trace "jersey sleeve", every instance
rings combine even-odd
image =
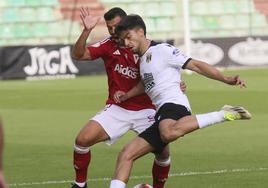
[[[171,45],[167,44],[165,46],[165,52],[167,57],[167,61],[169,65],[173,67],[180,68],[184,69],[189,61],[191,60],[191,58],[183,53],[181,50]]]
[[[104,58],[106,56],[107,48],[105,44],[106,44],[105,41],[100,41],[92,45],[87,46],[88,51],[89,50],[91,58],[92,58],[92,60],[99,58]]]

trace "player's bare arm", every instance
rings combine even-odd
[[[188,69],[198,73],[212,79],[220,81],[230,85],[236,85],[241,87],[242,88],[246,87],[245,81],[241,79],[239,75],[233,76],[226,76],[222,74],[219,70],[212,66],[204,62],[192,59],[186,66],[186,69]]]
[[[145,92],[144,88],[144,84],[143,86],[142,82],[139,82],[138,84],[129,91],[127,93],[122,91],[119,91],[115,92],[114,97],[115,98],[113,98],[116,103],[120,103],[130,98],[143,94]],[[182,92],[185,93],[186,91],[187,86],[183,80],[181,83],[180,81],[180,87]]]
[[[145,89],[143,83],[140,81],[138,84],[126,93],[122,91],[119,91],[115,92],[114,97],[114,99],[116,103],[120,103],[127,100],[128,99],[142,94],[145,93]]]
[[[94,28],[97,24],[100,21],[101,17],[91,16],[88,8],[81,8],[80,11],[80,17],[84,26],[84,28],[81,34],[75,44],[72,51],[72,56],[74,59],[83,60],[91,60],[90,52],[87,50],[86,46],[86,42],[89,35]]]

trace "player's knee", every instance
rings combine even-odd
[[[179,130],[173,130],[169,129],[167,130],[162,133],[161,134],[161,138],[163,142],[168,143],[169,143],[176,140],[177,139],[184,136],[185,134],[184,132],[178,129]]]
[[[186,134],[184,130],[178,129],[175,131],[174,132],[174,136],[173,134],[174,140],[175,140],[179,138],[184,136]]]
[[[161,133],[160,135],[163,142],[167,143],[171,142],[173,137],[174,137],[172,131],[168,129],[162,132]]]
[[[89,147],[90,146],[89,141],[90,143],[90,138],[85,134],[80,134],[76,137],[75,144],[83,147]]]
[[[164,132],[166,133],[161,133],[161,135],[160,135],[163,142],[165,143],[169,143],[170,138],[170,134],[169,136],[168,132]]]
[[[129,152],[127,147],[124,147],[120,153],[119,152],[118,160],[121,161],[133,161],[134,160],[134,156],[130,153],[132,152]]]

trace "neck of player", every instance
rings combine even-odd
[[[152,41],[145,38],[144,39],[141,43],[140,48],[138,53],[140,57],[141,56],[147,51],[150,46],[151,42]]]

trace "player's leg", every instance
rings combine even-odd
[[[76,182],[74,187],[78,187],[78,185],[81,187],[86,186],[87,173],[87,169],[89,165],[91,157],[90,146],[103,141],[110,145],[114,143],[118,139],[130,129],[131,124],[127,121],[129,112],[122,108],[115,105],[107,105],[102,111],[98,113],[93,117],[91,121],[84,126],[78,135],[76,139],[74,150],[74,165],[76,173]]]
[[[141,133],[123,148],[118,157],[118,158],[115,171],[113,180],[111,181],[110,188],[123,188],[125,187],[129,177],[133,163],[133,161],[146,154],[150,152],[153,152],[159,154],[163,153],[164,149],[168,145],[161,140],[159,129],[158,126],[158,121]]]
[[[220,111],[207,113],[205,114],[192,115],[188,115],[182,111],[186,112],[183,106],[177,105],[177,112],[175,111],[174,115],[177,113],[181,118],[175,122],[174,119],[164,119],[160,122],[159,127],[160,132],[162,140],[166,143],[172,142],[173,141],[185,135],[198,129],[207,127],[208,126],[213,125],[227,121],[237,120],[244,119],[250,119],[251,117],[250,113],[245,109],[242,107],[240,107],[224,106]],[[181,114],[185,114],[187,116],[181,116]]]
[[[170,167],[169,147],[167,146],[163,151],[163,152],[159,154],[155,154],[155,158],[153,162],[152,168],[153,186],[155,188],[163,188],[166,181],[167,180]],[[132,119],[129,120],[133,122],[133,126],[132,129],[137,132],[140,133],[142,132],[151,126],[154,122],[155,110],[151,109],[145,109],[143,110],[137,111],[132,115]]]
[[[132,167],[134,161],[140,157],[154,150],[154,149],[147,141],[140,137],[135,137],[131,142],[127,144],[119,154],[117,160],[116,166],[114,174],[113,179],[110,184],[110,188],[125,188],[129,178]]]
[[[165,182],[167,181],[170,168],[171,161],[170,156],[169,147],[168,144],[160,154],[155,154],[155,157],[152,170],[153,180],[153,187],[156,188],[164,188]]]
[[[74,147],[73,162],[74,167],[76,175],[74,188],[77,187],[86,187],[87,173],[88,167],[90,163],[91,158],[91,154],[90,147],[91,146],[99,142],[108,140],[109,138],[108,134],[105,131],[101,125],[97,122],[93,120],[90,120],[81,130],[76,138]]]

